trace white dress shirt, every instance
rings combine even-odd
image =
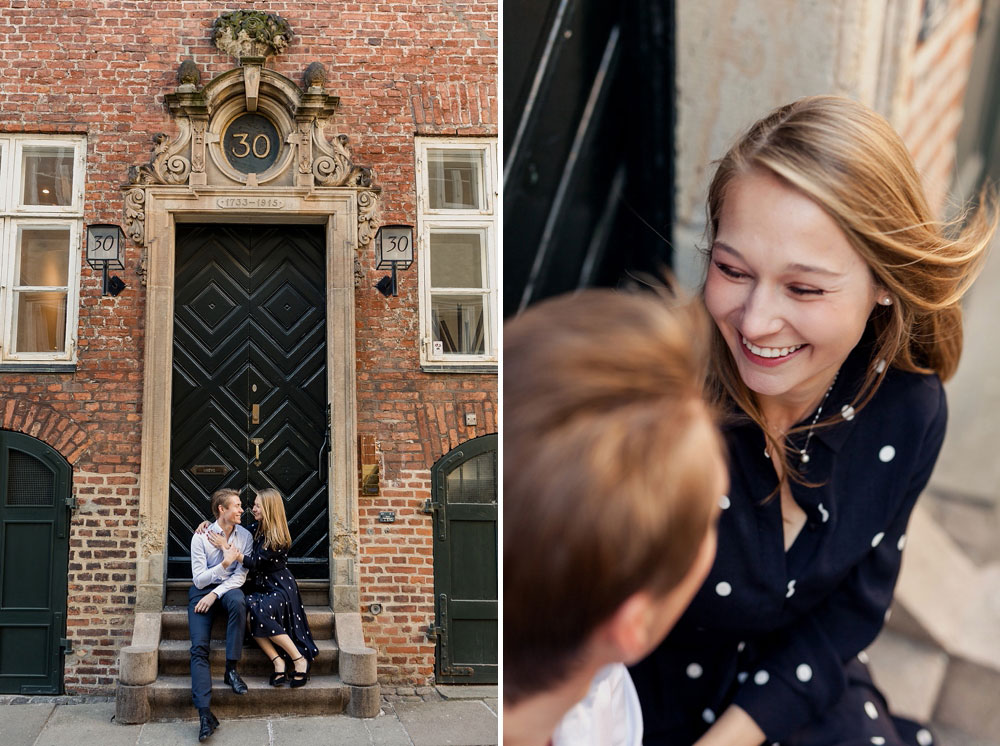
[[[556,729],[552,740],[553,746],[641,746],[643,729],[641,709],[635,688],[627,670],[622,663],[607,665],[596,674],[585,697],[566,713]]]
[[[194,534],[191,541],[191,557],[194,585],[200,589],[216,584],[219,585],[211,591],[219,598],[229,590],[241,587],[245,581],[248,572],[241,562],[234,562],[227,568],[222,567],[224,552],[211,544],[208,539],[207,533],[224,534],[217,521],[207,528],[204,534]],[[236,525],[228,541],[243,554],[248,554],[252,550],[253,540],[251,533],[240,525]]]

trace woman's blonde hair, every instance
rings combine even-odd
[[[962,348],[961,299],[980,272],[998,220],[993,193],[984,189],[978,211],[966,210],[951,220],[936,220],[927,203],[917,170],[902,140],[882,116],[854,100],[833,96],[813,96],[782,106],[754,124],[721,159],[710,186],[707,205],[709,252],[714,241],[728,186],[734,178],[758,168],[770,171],[825,209],[869,267],[877,285],[889,292],[894,302],[889,306],[876,305],[869,320],[875,341],[868,373],[853,405],[859,410],[874,394],[890,366],[911,372],[936,373],[943,381],[955,374]],[[716,401],[732,400],[764,429],[771,454],[786,454],[786,449],[768,429],[754,395],[744,384],[722,334],[714,328],[708,390]]]
[[[261,507],[261,517],[257,532],[257,537],[264,536],[264,546],[274,549],[288,549],[291,544],[291,539],[282,498],[279,492],[272,488],[266,488],[259,491],[256,496],[260,501]]]

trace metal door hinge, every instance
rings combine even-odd
[[[433,515],[435,511],[440,507],[429,498],[425,500],[423,505],[422,512],[425,514],[429,514]]]
[[[78,506],[77,499],[75,496],[70,496],[65,498],[65,506],[72,511],[76,510]]]
[[[431,623],[426,630],[426,638],[431,641],[438,641],[444,633],[443,628],[439,625]]]
[[[72,643],[68,638],[60,638],[59,645],[60,651],[66,654],[70,654],[73,650]]]

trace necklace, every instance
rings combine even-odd
[[[800,451],[800,461],[802,465],[808,464],[810,458],[808,452],[809,444],[813,435],[813,430],[821,415],[824,406],[834,386],[839,375],[839,369],[823,397],[810,424],[803,447]]]
[[[820,417],[824,406],[836,382],[839,375],[839,370],[838,370],[823,397],[818,407],[810,424],[803,447],[799,452],[800,458],[800,472],[807,465],[810,459],[808,452],[809,444],[813,435],[814,428]],[[765,449],[764,454],[766,458],[770,458],[769,451]]]

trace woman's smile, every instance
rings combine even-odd
[[[736,175],[728,185],[720,212],[704,291],[705,303],[727,345],[744,383],[757,395],[764,409],[778,408],[796,414],[816,405],[847,356],[860,340],[875,302],[877,288],[871,270],[830,215],[813,200],[769,171],[758,169]]]

